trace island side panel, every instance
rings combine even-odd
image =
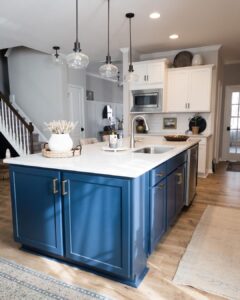
[[[150,235],[149,220],[149,171],[142,176],[138,177],[131,181],[132,186],[131,191],[131,240],[132,274],[137,286],[146,274],[148,269],[146,268],[148,252]]]

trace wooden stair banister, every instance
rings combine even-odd
[[[2,123],[2,125],[11,137],[13,139],[16,141],[25,154],[33,153],[33,135],[34,127],[31,122],[29,123],[24,119],[14,107],[8,99],[0,92],[0,120]]]

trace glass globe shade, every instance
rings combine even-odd
[[[118,72],[118,68],[114,65],[110,63],[107,63],[103,65],[99,68],[99,72],[102,77],[108,78],[112,78],[117,76]]]
[[[59,54],[58,58],[57,56],[56,58],[56,54],[52,54],[52,59],[53,63],[61,65],[64,63],[62,56]]]
[[[78,69],[83,69],[87,67],[89,63],[89,59],[87,55],[86,55],[81,52],[74,52],[66,56],[67,63],[69,67],[69,68]]]
[[[137,82],[139,78],[139,76],[134,72],[127,72],[129,73],[125,76],[125,80],[124,81],[129,83],[133,82]]]

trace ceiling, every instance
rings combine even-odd
[[[223,45],[224,62],[240,62],[240,28],[239,23],[240,1],[236,0],[111,0],[111,52],[113,59],[120,59],[120,48],[129,46],[128,21],[125,17],[125,13],[133,11],[136,15],[132,23],[133,45],[134,50],[140,53],[147,53],[219,44]],[[0,0],[0,49],[23,45],[31,48],[50,53],[53,45],[59,45],[63,53],[71,53],[75,36],[75,0]],[[89,55],[91,61],[105,60],[106,52],[107,0],[79,0],[79,38],[81,43],[82,51]],[[161,19],[151,20],[148,15],[154,11],[160,11]],[[178,40],[171,40],[167,37],[173,33],[178,33],[180,37]]]

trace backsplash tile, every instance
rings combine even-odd
[[[150,129],[149,132],[150,133],[172,134],[184,134],[186,130],[190,129],[189,128],[189,124],[188,126],[190,120],[194,115],[194,113],[175,113],[171,114],[149,114],[145,115]],[[177,128],[175,129],[163,129],[163,118],[177,118]],[[205,119],[207,123],[207,127],[204,133],[211,133],[211,114],[209,113],[200,113],[201,116]]]

